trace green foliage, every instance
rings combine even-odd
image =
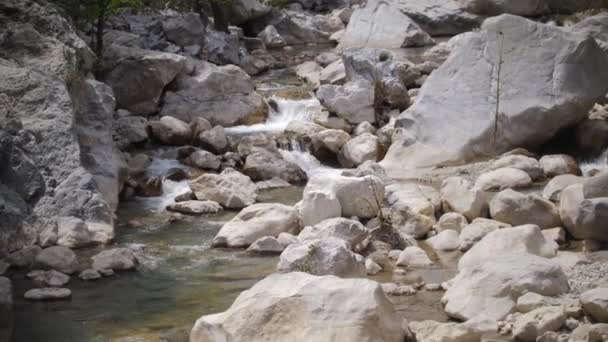
[[[280,8],[284,8],[285,7],[289,4],[293,2],[294,1],[286,0],[262,0],[263,3],[269,6]]]
[[[318,246],[314,244],[310,244],[308,248],[307,254],[306,254],[304,262],[300,265],[299,270],[299,271],[308,273],[313,274],[313,259],[316,254],[318,250]]]
[[[115,13],[119,10],[125,8],[141,8],[146,0],[63,0],[62,3],[68,14],[79,28],[83,28],[88,25],[92,25],[102,16],[106,17]]]

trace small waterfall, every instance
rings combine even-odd
[[[320,173],[338,173],[342,170],[332,168],[324,165],[306,149],[304,145],[295,140],[291,140],[288,147],[279,149],[279,151],[284,159],[299,166],[301,169],[305,171],[309,178]]]
[[[321,105],[317,98],[313,96],[313,98],[301,100],[290,100],[274,96],[270,98],[276,105],[276,110],[271,107],[268,119],[265,123],[250,125],[237,126],[226,128],[226,132],[239,134],[254,133],[258,132],[277,133],[283,132],[291,121],[297,120],[304,121],[311,121],[314,114],[321,111]]]
[[[166,206],[173,203],[175,197],[190,191],[189,180],[175,181],[163,178],[162,179],[162,195],[158,197],[153,197],[141,198],[143,204],[146,209],[161,212],[165,211]],[[173,168],[189,169],[177,160],[171,159],[162,159],[154,158],[146,170],[147,176],[162,177],[168,171]]]
[[[580,162],[580,167],[584,175],[588,175],[593,170],[597,170],[604,171],[608,169],[608,149],[606,149],[602,154],[595,158],[590,160]]]

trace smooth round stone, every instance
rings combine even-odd
[[[66,288],[46,287],[48,288],[38,288],[27,291],[24,295],[24,299],[35,300],[50,300],[65,299],[71,297],[71,290]]]

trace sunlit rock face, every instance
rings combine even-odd
[[[396,124],[398,139],[390,148],[383,163],[390,173],[405,167],[419,167],[461,163],[480,157],[495,155],[518,146],[537,146],[552,137],[561,129],[582,120],[596,101],[605,95],[608,88],[608,71],[600,67],[608,61],[608,57],[592,38],[511,15],[503,15],[485,20],[480,31],[469,34],[456,47],[446,62],[428,78],[412,106],[401,115]]]

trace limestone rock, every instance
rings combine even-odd
[[[518,317],[515,321],[513,327],[513,336],[520,341],[536,341],[538,337],[549,331],[557,331],[565,324],[567,316],[561,307],[545,307],[543,308],[539,308]]]
[[[276,203],[260,203],[249,206],[244,209],[236,216],[222,227],[213,240],[212,245],[215,247],[247,247],[260,238],[268,236],[276,237],[283,232],[293,233],[294,234],[299,232],[298,216],[296,210],[292,207]]]
[[[343,340],[379,342],[401,342],[404,338],[401,322],[392,305],[377,282],[364,279],[342,279],[332,276],[320,277],[298,272],[283,274],[273,274],[259,282],[250,289],[242,293],[226,312],[201,317],[196,323],[190,334],[190,342],[201,342],[221,338],[231,338],[253,342],[267,341],[269,337],[279,340],[309,340],[320,341]],[[277,318],[269,322],[266,317]],[[296,323],[292,317],[299,317]]]
[[[360,223],[361,222],[339,217],[324,220],[312,226],[308,226],[303,229],[298,236],[299,241],[303,241],[317,239],[323,239],[332,237],[344,240],[353,248],[363,241],[369,234],[368,229]]]
[[[477,180],[474,187],[486,191],[499,191],[510,188],[524,188],[529,186],[533,183],[531,177],[525,172],[518,169],[510,168],[500,168],[500,169],[482,174]]]
[[[427,244],[429,244],[434,250],[441,251],[451,251],[456,250],[460,247],[459,232],[451,229],[447,229],[440,232],[436,235],[426,240]]]
[[[492,163],[491,167],[492,169],[511,168],[517,169],[525,172],[529,175],[532,180],[538,180],[544,178],[544,170],[541,165],[536,159],[522,155],[507,155],[499,159]]]
[[[468,223],[466,217],[458,213],[454,212],[447,212],[440,217],[436,224],[433,228],[438,232],[442,232],[442,231],[450,229],[455,231],[459,233]]]
[[[539,161],[540,164],[546,177],[554,177],[556,176],[570,174],[578,176],[582,174],[578,164],[574,158],[568,155],[562,154],[557,155],[546,155],[542,157]]]
[[[53,270],[45,271],[39,270],[35,270],[28,273],[27,277],[31,279],[35,282],[46,287],[61,287],[65,285],[70,281],[70,277],[66,274]]]
[[[258,239],[251,244],[247,249],[248,253],[249,252],[264,254],[280,254],[285,248],[276,237],[268,236],[264,237]]]
[[[262,39],[266,47],[271,48],[278,48],[282,47],[286,45],[286,43],[282,36],[278,32],[274,26],[270,25],[258,34],[258,38]]]
[[[461,257],[458,263],[458,268],[461,270],[467,268],[475,268],[491,257],[496,257],[515,253],[535,255],[548,258],[552,258],[556,256],[558,247],[556,243],[545,238],[538,226],[530,225],[508,228],[504,228],[492,231],[485,236]]]
[[[375,162],[377,160],[379,152],[378,139],[375,135],[369,133],[365,133],[350,140],[343,146],[340,154],[339,155],[339,160],[344,167],[355,167],[360,165],[366,161],[370,160]]]
[[[460,241],[460,249],[463,251],[469,250],[470,248],[488,234],[498,229],[509,227],[511,225],[493,220],[482,218],[478,218],[473,220],[470,224],[464,227],[461,232],[459,237]]]
[[[301,64],[297,65],[294,69],[297,76],[304,80],[314,89],[319,88],[320,84],[320,73],[322,69],[316,62],[312,61],[308,61]]]
[[[195,13],[188,13],[182,16],[168,18],[167,20],[163,21],[162,26],[164,32],[167,39],[179,46],[184,47],[194,45],[203,45],[206,31],[203,23],[202,23],[199,15]]]
[[[105,250],[91,257],[92,261],[93,261],[92,268],[96,270],[130,270],[135,268],[138,264],[138,260],[132,250],[128,248],[115,248],[113,249]]]
[[[597,72],[608,61],[608,57],[594,40],[565,30],[511,15],[502,15],[485,20],[480,31],[468,35],[455,49],[448,60],[430,76],[414,104],[397,121],[396,127],[415,132],[416,143],[401,141],[391,145],[384,162],[390,174],[405,166],[404,161],[410,166],[420,167],[464,162],[484,155],[493,155],[521,146],[538,146],[552,137],[560,130],[582,120],[596,101],[605,96],[608,86],[608,70]],[[501,86],[498,129],[494,133],[496,108],[495,91],[498,78]],[[496,62],[502,60],[500,78],[496,76]],[[580,87],[579,79],[585,79],[586,86]],[[474,60],[479,60],[480,56],[485,63],[469,63]],[[467,90],[465,95],[460,91],[464,86]],[[501,57],[496,56],[500,51],[504,52]],[[538,57],[545,55],[554,57],[550,58]],[[541,75],[553,75],[548,78]]]
[[[32,289],[28,291],[24,294],[24,298],[30,300],[52,300],[65,299],[71,297],[71,290],[66,288],[50,287],[45,288],[40,288]]]
[[[551,202],[535,194],[530,194],[526,195],[510,189],[500,191],[490,202],[490,214],[493,219],[510,224],[514,226],[525,224],[533,224],[537,225],[542,229],[547,229],[561,226],[561,221],[558,208]]]
[[[608,323],[608,288],[603,287],[599,287],[583,293],[580,297],[581,304],[583,305],[583,309],[597,321],[603,323]]]
[[[472,187],[471,183],[465,179],[460,177],[449,177],[442,182],[441,189],[441,198],[444,212],[455,212],[461,214],[470,220],[480,217],[485,217],[488,210],[488,203],[483,191]]]
[[[429,258],[425,251],[418,247],[414,246],[411,246],[404,249],[400,254],[396,263],[397,266],[418,267],[424,267],[432,265],[433,263]]]
[[[526,254],[510,254],[510,255],[488,258],[478,266],[461,270],[451,283],[442,300],[445,305],[445,311],[449,316],[462,320],[469,320],[477,317],[481,318],[498,320],[502,319],[515,308],[517,298],[527,291],[547,296],[556,296],[569,290],[567,279],[559,265],[549,259],[534,255]]]
[[[162,92],[166,85],[173,81],[177,75],[184,71],[186,64],[186,58],[175,54],[145,50],[134,47],[126,47],[115,44],[111,44],[104,49],[104,60],[109,61],[110,65],[106,65],[107,71],[103,81],[113,89],[118,107],[126,109],[136,115],[148,115],[157,111]],[[142,84],[147,85],[142,88]]]
[[[233,65],[228,65],[219,67],[205,62],[200,62],[196,65],[194,75],[180,75],[176,81],[173,88],[165,93],[164,102],[160,112],[162,116],[172,116],[178,119],[188,122],[197,117],[202,117],[206,119],[213,125],[232,126],[238,124],[251,124],[264,121],[267,111],[266,106],[261,96],[256,92],[252,80],[243,70]]]
[[[254,181],[268,180],[277,177],[282,179],[290,183],[301,183],[307,180],[307,175],[299,166],[284,159],[279,155],[266,152],[256,152],[247,156],[247,157],[242,171]]]
[[[414,21],[404,14],[400,12],[398,8],[388,2],[374,0],[367,2],[366,7],[360,8],[355,10],[349,20],[349,23],[340,43],[339,47],[343,48],[350,47],[366,47],[395,48],[416,47],[430,45],[434,43],[431,37],[418,26]],[[396,26],[400,29],[395,30]]]
[[[316,94],[322,104],[332,112],[345,119],[349,122],[355,124],[365,121],[372,123],[375,122],[374,106],[374,87],[370,82],[359,80],[345,83],[344,85],[324,85],[320,86]]]
[[[340,217],[342,210],[340,202],[333,193],[322,191],[309,191],[304,193],[302,203],[300,207],[300,213],[303,226],[311,226],[330,218]]]
[[[562,191],[570,185],[582,183],[585,180],[581,177],[569,174],[565,174],[563,175],[559,175],[550,180],[545,187],[542,194],[543,198],[544,198],[556,203],[560,201]]]
[[[47,270],[53,269],[66,274],[71,274],[77,271],[79,266],[76,255],[72,250],[67,247],[61,246],[53,246],[42,250],[35,258],[35,267]]]
[[[190,126],[186,123],[173,117],[166,116],[161,118],[159,121],[154,121],[150,122],[150,125],[152,136],[159,141],[165,144],[174,145],[184,145],[189,143],[192,137],[192,132]]]
[[[182,201],[168,205],[167,210],[184,214],[191,215],[199,215],[216,214],[223,210],[219,203],[212,201],[188,200],[186,201]]]
[[[218,175],[212,174],[205,174],[190,182],[190,186],[198,200],[205,200],[214,201],[227,208],[243,208],[255,203],[257,196],[257,187],[250,178],[233,169],[228,168]]]
[[[342,214],[340,216],[347,217],[356,216],[362,218],[370,218],[378,215],[384,195],[384,185],[380,179],[376,176],[350,177],[334,175],[319,174],[311,177],[304,190],[304,197],[306,201],[307,193],[315,191],[323,191],[334,195],[338,200],[340,204]]]
[[[341,277],[362,277],[366,275],[366,271],[364,259],[359,255],[351,252],[350,246],[346,241],[337,238],[329,237],[330,238],[316,239],[303,241],[287,246],[281,255],[277,268],[278,272],[284,273],[288,272],[299,271],[305,272],[316,275],[335,275]]]

